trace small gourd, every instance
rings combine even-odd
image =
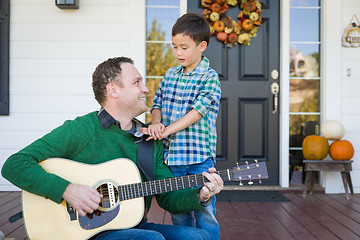
[[[225,25],[223,21],[217,21],[214,23],[214,27],[215,31],[220,32],[221,32],[225,29]]]
[[[228,41],[229,43],[233,43],[237,42],[238,38],[236,33],[230,33],[228,36]]]
[[[220,32],[218,33],[217,34],[217,39],[220,41],[226,41],[228,37],[228,36],[229,35],[224,32]]]

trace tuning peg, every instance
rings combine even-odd
[[[236,161],[236,166],[239,167],[239,163],[237,162]]]
[[[240,180],[239,186],[243,186],[242,180],[241,182]]]
[[[245,161],[245,164],[248,165],[249,164],[248,161]]]
[[[256,159],[253,161],[256,163],[258,163],[258,160]]]
[[[253,182],[251,181],[248,182],[249,185],[253,185]]]
[[[260,184],[262,184],[262,180],[260,178],[259,183]]]

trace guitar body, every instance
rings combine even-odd
[[[82,217],[76,213],[76,220],[70,220],[70,215],[68,212],[65,200],[61,204],[57,204],[52,201],[31,193],[24,191],[22,193],[22,204],[25,227],[29,239],[36,240],[65,240],[72,240],[87,239],[102,231],[116,229],[125,229],[135,226],[142,220],[145,207],[143,197],[136,198],[118,202],[117,206],[115,209],[105,213],[101,212],[100,216],[93,215],[91,220],[88,216]],[[100,164],[92,165],[75,162],[70,160],[53,158],[39,163],[46,171],[57,175],[73,183],[87,185],[96,189],[97,185],[107,182],[110,182],[117,186],[141,182],[141,177],[137,167],[131,160],[125,159],[116,159]]]

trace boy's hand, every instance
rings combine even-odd
[[[165,126],[161,123],[156,123],[148,126],[148,128],[141,128],[140,132],[141,131],[144,134],[146,134],[150,136],[150,137],[145,140],[148,141],[152,139],[156,140],[159,139],[159,140],[163,138],[162,132],[163,133],[165,129]]]

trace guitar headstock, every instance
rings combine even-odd
[[[248,184],[251,185],[253,184],[253,180],[259,180],[260,184],[262,179],[267,179],[268,177],[267,169],[266,164],[265,162],[257,162],[257,160],[256,159],[255,163],[238,166],[233,168],[229,169],[231,178],[231,181],[240,181],[239,185],[243,185],[242,181],[248,181]]]

